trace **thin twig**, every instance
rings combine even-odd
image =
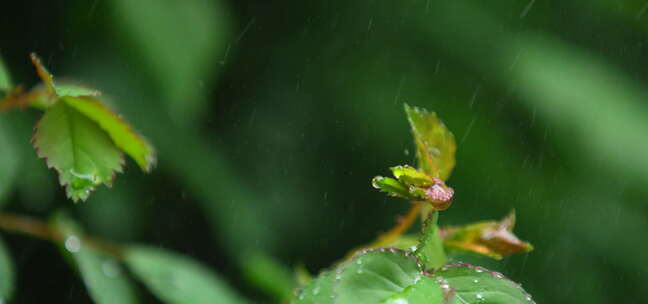
[[[52,227],[43,221],[21,215],[9,213],[0,213],[0,229],[11,232],[23,234],[32,237],[56,243],[63,243],[69,235],[58,229]],[[78,233],[74,233],[82,242],[86,247],[92,250],[109,255],[120,260],[123,258],[123,249],[121,245],[115,243],[84,235]]]

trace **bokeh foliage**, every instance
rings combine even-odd
[[[199,258],[246,294],[265,300],[264,296],[248,285],[238,269],[248,255],[261,250],[288,265],[303,262],[312,272],[342,257],[351,247],[368,242],[380,231],[386,230],[407,207],[374,191],[368,181],[374,174],[393,164],[412,163],[416,155],[402,108],[404,102],[436,111],[457,138],[457,165],[449,181],[456,191],[453,206],[443,216],[440,225],[459,225],[487,218],[497,219],[514,207],[517,211],[516,232],[536,246],[532,253],[495,262],[479,261],[523,284],[539,303],[612,303],[621,299],[646,300],[648,293],[644,286],[648,245],[641,237],[648,231],[648,209],[645,202],[648,192],[648,101],[645,46],[648,41],[648,17],[644,1],[435,1],[431,0],[379,1],[187,1],[186,8],[169,1],[149,8],[139,1],[21,1],[1,13],[0,53],[14,83],[36,83],[27,55],[35,50],[58,76],[69,76],[107,93],[113,103],[159,149],[159,168],[149,177],[130,169],[111,189],[101,189],[85,203],[73,209],[89,233],[114,240],[152,243]],[[30,146],[31,129],[38,116],[28,112],[0,116],[0,205],[9,210],[42,217],[63,204],[66,196]],[[19,277],[14,292],[17,303],[31,303],[56,298],[85,302],[83,283],[58,260],[53,246],[3,233]]]

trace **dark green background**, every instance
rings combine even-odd
[[[536,246],[536,251],[497,262],[478,260],[523,284],[539,303],[645,303],[648,299],[648,209],[646,205],[648,178],[648,5],[643,0],[481,1],[404,0],[400,1],[177,1],[79,1],[15,1],[0,10],[0,53],[15,83],[34,84],[38,81],[27,55],[35,50],[54,74],[99,88],[126,117],[158,147],[160,163],[152,175],[143,175],[131,161],[112,189],[100,189],[88,201],[74,206],[30,146],[31,129],[40,114],[32,111],[0,115],[0,199],[5,209],[45,219],[54,210],[64,207],[76,214],[90,233],[113,240],[154,244],[196,257],[224,276],[242,292],[262,302],[267,299],[245,281],[238,268],[247,253],[261,249],[289,266],[303,262],[313,273],[342,257],[352,247],[370,241],[378,232],[386,230],[408,206],[404,201],[388,198],[370,187],[371,176],[387,173],[387,166],[414,162],[413,144],[402,108],[404,102],[436,111],[458,138],[457,166],[449,182],[457,192],[453,206],[440,217],[443,225],[499,218],[515,207],[519,218],[516,233]],[[55,245],[3,232],[11,247],[18,274],[16,303],[89,302],[83,285],[59,256]]]

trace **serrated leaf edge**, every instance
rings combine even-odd
[[[499,272],[490,270],[484,267],[461,262],[456,262],[458,263],[447,264],[436,270],[431,275],[436,278],[440,278],[441,280],[445,280],[438,272],[446,271],[455,268],[466,268],[471,269],[478,273],[485,273],[490,275],[497,279],[504,280],[518,288],[530,303],[536,304],[531,295],[523,288],[521,284],[514,281],[505,276]],[[444,285],[441,285],[442,289],[443,289]],[[449,284],[444,284],[447,285],[449,288]]]
[[[88,189],[88,193],[85,198],[80,196],[76,197],[71,196],[68,192],[69,184],[63,181],[62,176],[62,170],[51,163],[48,157],[42,154],[40,148],[39,144],[37,142],[36,136],[41,124],[43,117],[41,117],[34,127],[32,131],[32,135],[30,141],[36,152],[38,157],[44,160],[48,169],[54,169],[58,175],[59,185],[66,188],[66,196],[76,202],[80,199],[83,201],[86,201],[90,194],[96,190],[97,186],[98,185],[94,185]],[[109,179],[101,183],[111,188],[115,179],[118,173],[123,173],[123,168],[125,164],[125,159],[123,153],[121,149],[117,149],[119,152],[119,163],[118,167],[114,169]],[[93,119],[92,121],[96,123]]]
[[[157,153],[155,147],[139,132],[135,131],[131,124],[121,115],[117,114],[112,108],[90,95],[85,95],[75,96],[67,95],[65,96],[61,96],[61,100],[65,97],[69,97],[83,100],[91,103],[95,103],[126,127],[128,133],[137,141],[147,148],[149,151],[144,157],[146,162],[146,166],[141,166],[138,162],[138,165],[144,172],[149,173],[154,168],[157,163]],[[73,108],[83,115],[97,124],[111,139],[115,145],[120,151],[124,152],[124,150],[116,144],[111,134],[96,120],[77,109],[68,102],[63,100],[67,105]]]

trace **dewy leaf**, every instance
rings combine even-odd
[[[414,254],[423,264],[426,270],[429,270],[440,267],[446,263],[446,257],[439,230],[437,224],[439,211],[431,211],[429,214],[425,222],[423,223],[421,235],[419,244]]]
[[[84,115],[96,122],[102,129],[106,131],[117,147],[121,149],[135,160],[138,165],[146,172],[150,172],[156,161],[156,153],[154,149],[143,137],[133,130],[131,126],[120,117],[98,100],[90,96],[62,96],[61,100]]]
[[[435,183],[432,178],[423,172],[416,169],[407,165],[402,166],[397,166],[390,168],[394,176],[400,181],[405,184],[422,187],[426,187]]]
[[[333,304],[334,302],[333,286],[335,275],[335,271],[323,271],[317,278],[298,292],[296,296],[291,302],[293,304]]]
[[[420,277],[420,278],[415,284],[408,287],[398,294],[393,296],[383,303],[387,304],[439,304],[444,303],[444,295],[439,283],[434,279],[425,275]]]
[[[187,257],[157,248],[135,246],[128,249],[125,256],[125,261],[135,276],[145,284],[152,293],[165,303],[174,304],[189,304],[214,303],[225,304],[248,303],[245,299],[238,295],[227,283],[210,271],[206,267]]]
[[[533,246],[526,242],[522,241],[512,232],[515,224],[515,213],[511,212],[508,216],[498,222],[494,221],[488,221],[480,222],[461,227],[449,227],[443,229],[444,246],[449,250],[460,251],[467,251],[499,259],[516,253],[533,251]]]
[[[398,166],[390,168],[397,180],[380,176],[375,177],[372,181],[372,185],[383,192],[387,192],[391,196],[403,198],[411,200],[427,202],[431,203],[434,209],[439,210],[444,210],[448,208],[452,202],[454,194],[454,190],[446,185],[442,180],[436,177],[432,178],[422,171],[406,165],[404,166]]]
[[[12,297],[14,289],[14,268],[7,248],[1,238],[0,240],[0,303],[6,303]]]
[[[116,172],[121,172],[123,160],[121,152],[117,149],[108,135],[94,122],[66,103],[59,102],[47,111],[37,125],[34,133],[33,142],[39,157],[46,159],[49,168],[54,168],[58,171],[60,183],[66,187],[68,197],[75,201],[88,199],[89,193],[102,183],[110,186]]]
[[[455,157],[456,145],[454,136],[437,116],[434,112],[429,112],[424,109],[416,107],[411,107],[405,104],[405,110],[413,133],[417,151],[418,166],[431,176],[439,178],[442,180],[447,180],[451,173],[455,165]]]
[[[70,219],[62,215],[54,217],[53,224],[54,228],[61,232],[65,238],[63,246],[76,266],[90,296],[95,303],[102,304],[118,303],[129,304],[139,302],[137,297],[135,288],[132,281],[127,276],[125,270],[115,259],[104,254],[85,247],[81,239],[80,228]]]
[[[408,187],[397,180],[392,178],[377,176],[372,179],[372,184],[374,188],[378,189],[382,192],[386,192],[390,196],[398,197],[410,200],[418,200],[421,198],[410,194]]]
[[[423,277],[422,267],[414,256],[407,252],[393,248],[382,248],[365,251],[359,254],[350,261],[339,267],[336,272],[334,286],[335,304],[342,304],[367,303],[365,304],[383,303],[418,282]],[[430,293],[437,292],[437,289],[430,289]]]
[[[454,290],[455,303],[462,303],[473,304],[471,303],[506,304],[535,303],[529,294],[524,291],[520,285],[506,278],[500,273],[491,271],[481,267],[460,263],[445,266],[440,269],[432,274],[441,284],[442,289],[447,293],[451,293]]]

